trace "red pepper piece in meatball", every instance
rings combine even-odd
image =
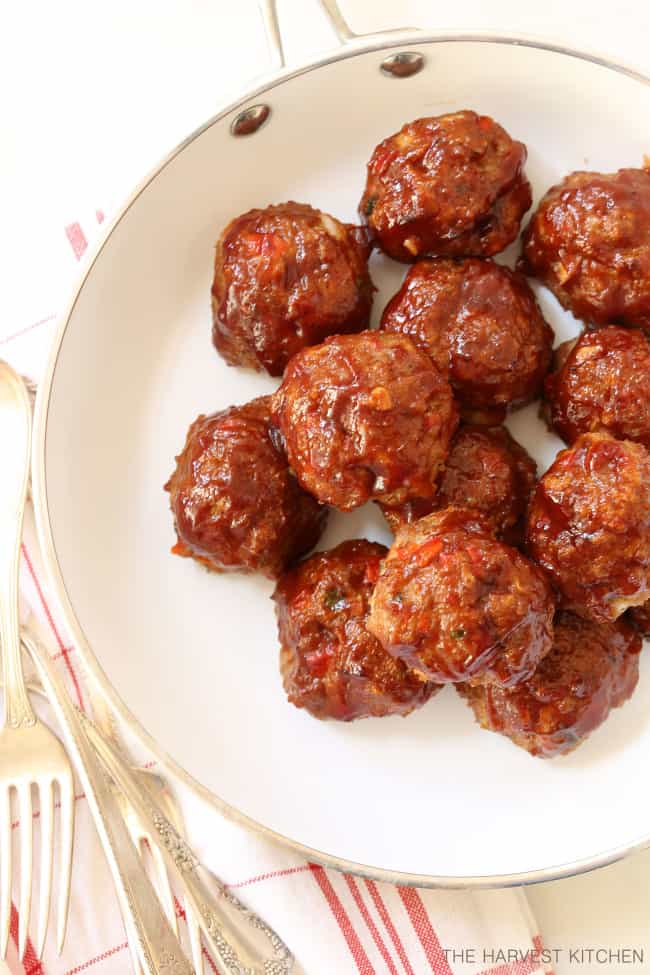
[[[596,622],[615,621],[628,607],[644,604],[650,595],[650,455],[643,446],[628,441],[618,441],[604,434],[585,434],[578,438],[573,446],[560,452],[551,466],[539,481],[528,510],[526,540],[529,553],[549,573],[559,592],[562,606]]]
[[[487,681],[508,687],[528,677],[551,647],[554,600],[544,574],[518,551],[496,540],[488,519],[471,509],[448,508],[419,520],[399,532],[382,567],[372,599],[368,628],[388,651],[434,682]]]
[[[456,432],[436,494],[430,501],[410,501],[398,508],[381,507],[386,518],[395,533],[402,527],[436,510],[451,506],[471,508],[480,511],[490,523],[497,536],[513,546],[523,543],[524,517],[530,497],[536,481],[536,464],[524,448],[513,438],[505,427],[481,427],[464,425]]]
[[[527,150],[492,119],[469,110],[412,121],[376,147],[368,164],[366,187],[358,209],[380,247],[395,260],[410,262],[424,256],[491,256],[504,249],[518,234],[521,220],[532,201],[530,186],[524,174]]]
[[[317,542],[325,526],[327,511],[301,489],[288,467],[286,458],[272,442],[269,429],[270,397],[262,397],[242,406],[234,406],[210,416],[199,416],[189,428],[185,445],[178,457],[175,470],[167,484],[178,541],[172,552],[182,556],[190,556],[214,570],[260,571],[274,578],[290,563],[311,549]]]
[[[391,657],[368,631],[366,625],[370,596],[378,575],[380,563],[387,551],[384,546],[363,540],[344,542],[332,550],[313,555],[280,578],[274,594],[281,647],[280,666],[285,690],[291,703],[304,708],[316,717],[348,721],[369,716],[378,717],[394,714],[406,715],[423,704],[440,688],[409,670],[404,663]]]
[[[457,690],[473,709],[476,719],[483,728],[503,734],[532,755],[542,758],[550,758],[570,752],[605,721],[611,709],[622,705],[631,695],[638,681],[640,639],[626,622],[595,623],[563,611],[555,619],[553,649],[541,662],[532,677],[509,690],[495,686],[458,685]]]
[[[273,416],[282,436],[291,466],[302,486],[320,501],[348,511],[372,499],[398,505],[410,497],[432,497],[438,473],[448,454],[450,441],[457,424],[457,413],[450,386],[431,361],[407,337],[367,331],[354,336],[334,336],[321,345],[300,351],[289,363],[282,384],[273,396]]]
[[[650,171],[645,169],[622,169],[615,173],[574,172],[553,187],[544,196],[524,232],[521,266],[524,271],[539,278],[551,289],[563,306],[579,318],[598,324],[630,325],[650,329]]]
[[[543,316],[531,290],[523,277],[492,261],[473,259],[458,261],[441,259],[420,261],[408,272],[401,288],[386,306],[381,321],[381,330],[408,335],[420,349],[430,355],[440,370],[446,373],[466,419],[490,423],[502,422],[507,410],[533,400],[540,394],[544,377],[551,363],[553,333]]]
[[[373,287],[367,265],[370,248],[366,230],[342,223],[331,216],[304,204],[290,202],[250,211],[234,219],[223,232],[217,244],[212,295],[214,345],[228,364],[245,366],[280,377],[290,358],[300,349],[322,342],[328,335],[355,332],[367,328],[372,304]]]
[[[630,439],[650,449],[650,341],[641,330],[608,325],[596,331],[585,332],[576,340],[563,344],[558,351],[557,369],[545,379],[545,411],[549,424],[570,445],[583,433],[606,432],[619,439]]]

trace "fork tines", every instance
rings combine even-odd
[[[58,886],[57,951],[61,952],[65,938],[68,914],[74,821],[74,786],[72,772],[59,768],[55,776],[41,775],[30,781],[22,779],[0,781],[0,958],[5,959],[12,922],[12,895],[13,833],[17,831],[20,865],[20,885],[18,901],[18,938],[17,947],[20,959],[24,957],[29,933],[32,893],[32,857],[34,820],[38,817],[40,826],[40,872],[38,924],[34,950],[39,960],[42,955],[49,922],[53,864],[55,807],[59,808],[59,858],[57,872]],[[12,819],[12,794],[15,798],[16,819]],[[37,798],[37,810],[33,806],[33,798]]]

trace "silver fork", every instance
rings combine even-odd
[[[146,849],[151,857],[154,875],[151,879],[175,935],[179,937],[178,924],[172,890],[163,856],[151,832],[119,789],[114,786],[114,793],[132,841],[142,857]],[[140,784],[153,798],[167,819],[180,835],[184,835],[184,824],[180,810],[173,793],[165,781],[157,774],[147,769],[131,765],[131,771]],[[192,957],[192,962],[197,975],[202,975],[204,968],[200,927],[196,914],[187,898],[183,895],[182,900]],[[90,696],[96,720],[108,738],[121,748],[118,734],[115,728],[112,713],[103,700],[91,692]],[[46,694],[37,676],[29,673],[25,682],[29,692],[47,699]],[[32,621],[25,633],[31,636],[32,641],[39,639],[37,622]],[[132,958],[136,975],[141,975],[143,969],[135,952]],[[4,686],[0,680],[0,689]]]
[[[135,847],[143,855],[150,854],[153,868],[152,881],[174,933],[179,936],[178,923],[172,890],[165,862],[156,839],[151,833],[124,794],[116,787],[116,795],[126,824]],[[131,771],[138,782],[155,800],[167,819],[180,835],[184,835],[184,826],[180,810],[173,794],[162,778],[151,771],[131,765]],[[183,897],[183,904],[193,964],[197,975],[202,975],[204,969],[199,921],[187,898]],[[101,695],[91,693],[92,708],[97,723],[106,736],[122,750],[122,747],[111,710]],[[141,967],[135,965],[137,975],[141,972]]]
[[[41,870],[39,920],[35,949],[39,959],[42,953],[49,921],[54,838],[53,833],[55,788],[59,788],[60,824],[59,903],[57,925],[57,948],[62,951],[67,924],[74,822],[74,783],[70,762],[60,742],[34,714],[26,690],[21,660],[18,607],[18,570],[24,508],[27,492],[31,434],[31,409],[25,386],[12,368],[0,359],[0,444],[2,448],[3,468],[0,480],[0,639],[5,689],[5,715],[0,737],[0,958],[5,959],[10,926],[12,894],[12,793],[16,792],[20,838],[20,887],[18,953],[23,959],[28,936],[32,895],[32,829],[33,823],[32,786],[38,794],[41,832]]]
[[[179,937],[178,923],[172,890],[164,860],[158,844],[137,813],[121,791],[116,788],[116,794],[128,829],[135,846],[143,856],[148,852],[152,859],[155,875],[152,879],[166,914],[175,934]],[[178,808],[174,799],[169,791],[160,781],[145,770],[132,768],[132,772],[142,786],[152,795],[164,814],[178,832],[182,835],[183,829]],[[193,965],[197,975],[201,975],[203,968],[202,948],[199,924],[195,914],[187,899],[183,896],[183,907],[187,926]],[[136,975],[142,970],[138,966]]]
[[[48,652],[36,641],[23,632],[23,641],[39,674],[40,681],[63,733],[69,753],[75,762],[87,800],[113,879],[131,950],[149,975],[195,975],[166,919],[151,883],[128,833],[105,770],[89,741],[82,724],[83,715],[72,703]]]
[[[237,975],[290,975],[295,959],[286,944],[262,918],[247,907],[212,874],[207,874],[192,851],[163,813],[153,792],[142,789],[133,771],[113,744],[86,715],[80,715],[89,739],[117,787],[124,793],[126,798],[159,847],[169,870],[183,891],[198,918],[203,936],[222,970]]]
[[[135,832],[129,834],[133,846],[133,835],[147,835],[153,847],[162,851],[163,858],[181,886],[187,916],[198,920],[198,930],[190,935],[194,959],[202,957],[201,928],[209,946],[226,971],[236,975],[290,975],[294,960],[292,954],[280,937],[257,915],[245,906],[210,873],[205,874],[211,884],[207,887],[201,876],[201,865],[162,809],[172,808],[178,816],[178,809],[171,793],[157,775],[129,765],[115,745],[113,732],[108,736],[85,715],[69,704],[69,708],[81,723],[115,786],[114,797],[123,792]],[[51,703],[55,702],[55,676],[51,662],[46,664],[35,635],[24,630],[23,643],[39,669],[41,676],[27,682],[30,691],[45,695]],[[135,973],[143,972],[137,950],[131,950]],[[138,939],[125,916],[130,945],[137,945]]]

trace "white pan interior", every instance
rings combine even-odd
[[[213,245],[220,228],[241,210],[291,199],[307,202],[353,221],[370,151],[380,139],[414,118],[468,107],[492,115],[529,148],[528,172],[537,197],[571,169],[640,166],[650,149],[650,86],[621,72],[558,52],[493,42],[428,40],[414,46],[426,56],[425,70],[410,79],[385,78],[379,70],[382,52],[360,54],[290,78],[260,98],[272,106],[271,120],[255,135],[236,140],[229,133],[230,116],[210,126],[171,159],[131,204],[106,241],[77,296],[54,364],[49,409],[41,418],[42,452],[34,465],[44,540],[51,529],[53,575],[60,569],[71,611],[117,694],[155,740],[182,768],[230,806],[281,835],[331,856],[385,870],[458,880],[537,871],[605,857],[609,851],[631,846],[650,833],[650,667],[642,660],[640,687],[631,701],[572,756],[550,762],[536,761],[501,737],[481,731],[450,687],[409,719],[368,720],[349,725],[319,722],[288,705],[281,688],[270,582],[253,577],[216,576],[168,553],[174,537],[164,485],[193,417],[272,390],[273,380],[225,366],[211,348],[209,294]],[[533,407],[514,415],[509,425],[545,469],[561,443],[545,431]],[[364,509],[354,515],[334,516],[322,547],[359,535],[388,540],[377,512]],[[375,319],[403,276],[405,267],[376,256],[370,268],[377,285]],[[559,341],[577,332],[577,324],[541,289],[540,299]]]

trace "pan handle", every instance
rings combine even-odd
[[[346,21],[340,9],[336,0],[319,0],[319,4],[326,14],[339,40],[342,44],[347,43],[362,35],[359,35],[352,31]]]
[[[286,67],[286,60],[277,8],[277,0],[259,0],[260,7],[266,32],[267,40],[276,70]],[[326,16],[341,46],[371,35],[364,33],[360,34],[352,31],[341,11],[337,0],[316,0]],[[378,37],[395,33],[401,33],[415,28],[397,28],[374,35]]]

